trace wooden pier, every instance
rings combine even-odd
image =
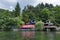
[[[52,24],[50,20],[47,20],[45,24],[44,25],[43,30],[46,31],[55,31],[57,27],[58,26],[53,25],[53,22]]]

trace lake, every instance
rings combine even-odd
[[[0,32],[0,40],[60,40],[60,32],[49,32],[37,31],[22,31],[20,32]]]

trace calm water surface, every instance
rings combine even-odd
[[[22,31],[20,32],[0,32],[0,40],[60,40],[60,32],[48,32],[36,31]]]

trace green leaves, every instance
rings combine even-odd
[[[42,28],[44,25],[45,24],[41,21],[39,21],[35,24],[36,28],[42,29]]]
[[[54,21],[55,25],[60,26],[60,6],[57,6],[55,7],[51,10],[55,13],[53,13],[54,20],[55,22]]]
[[[15,8],[15,17],[20,16],[20,6],[18,2],[17,3],[17,4]]]
[[[45,8],[40,12],[42,13],[41,17],[42,15],[45,19],[46,20],[50,19],[51,11],[49,9]]]
[[[21,17],[20,14],[20,6],[18,2],[17,4],[14,11],[10,12],[11,11],[1,9],[0,12],[0,28],[2,29],[6,29],[7,28],[8,29],[13,27],[11,26],[16,26],[16,28],[18,28],[25,23],[23,22]]]

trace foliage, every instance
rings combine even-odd
[[[42,21],[46,21],[46,20],[50,19],[51,11],[49,9],[45,8],[43,9],[42,10],[40,16]]]
[[[44,24],[42,21],[39,21],[35,24],[36,28],[41,29],[43,28]]]
[[[33,19],[37,21],[40,20],[44,21],[48,19],[49,18],[50,18],[51,11],[50,11],[53,7],[53,5],[51,4],[46,3],[45,6],[42,2],[41,4],[39,4],[35,7],[31,5],[26,6],[23,10],[22,15],[23,15],[23,19],[26,23],[26,19],[25,19],[26,17],[28,21],[32,20]]]
[[[43,4],[44,3],[39,4],[36,6],[35,7],[31,5],[27,5],[22,11],[22,16],[21,14],[20,10],[21,11],[19,3],[17,1],[17,4],[14,10],[12,11],[7,10],[3,9],[0,9],[0,29],[11,29],[12,27],[10,26],[16,26],[18,28],[22,25],[26,23],[27,23],[32,20],[38,21],[40,21],[35,24],[39,23],[38,24],[37,28],[38,26],[42,26],[40,25],[41,21],[38,20],[42,20],[44,22],[49,19],[53,21],[54,24],[55,22],[55,25],[60,26],[60,6],[56,5],[58,6],[54,6],[51,4],[47,4],[49,3]],[[42,24],[43,26],[43,23]]]
[[[51,20],[54,20],[55,25],[60,26],[60,6],[57,6],[53,8],[52,11],[53,11],[52,14],[53,16],[52,17],[53,19]]]
[[[53,6],[52,4],[44,3],[46,4],[40,3],[42,4],[39,4],[36,6],[35,7],[31,5],[26,6],[23,10],[22,13],[23,17],[23,21],[26,23],[33,19],[36,21],[42,20],[44,22],[49,19],[52,20],[53,23],[55,23],[55,25],[59,26],[60,24],[60,6],[56,5],[58,6]]]
[[[20,19],[22,18],[19,17],[14,17],[16,18],[12,18],[10,19],[16,23],[15,25],[17,25],[19,27],[25,23]]]
[[[19,27],[25,23],[23,22],[21,17],[20,14],[20,7],[18,2],[15,9],[15,10],[11,12],[12,11],[1,9],[0,10],[1,10],[0,13],[0,30],[3,29],[4,30],[8,30],[12,29],[12,26],[16,26],[16,28],[21,28]]]
[[[20,16],[20,6],[18,2],[17,3],[17,4],[15,8],[15,17]]]
[[[16,26],[16,28],[21,28],[19,27],[25,23],[18,17],[14,18],[8,18],[0,19],[0,28],[3,29],[7,29],[5,28],[10,29],[13,27],[11,26]]]

